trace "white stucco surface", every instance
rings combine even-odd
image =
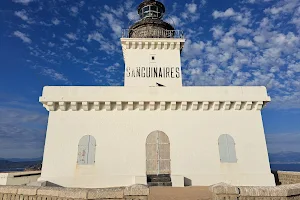
[[[270,170],[267,150],[261,114],[261,110],[270,100],[265,87],[182,87],[182,81],[180,53],[186,40],[178,38],[167,39],[121,38],[125,67],[124,87],[48,87],[44,87],[42,95],[39,100],[49,112],[49,116],[45,146],[42,173],[40,181],[47,181],[66,187],[73,187],[92,188],[126,186],[134,184],[147,184],[146,150],[146,140],[149,134],[155,131],[163,132],[170,138],[161,145],[163,150],[159,150],[159,144],[154,149],[152,154],[158,157],[162,155],[166,157],[161,166],[171,166],[163,172],[170,172],[173,186],[180,187],[185,185],[200,186],[207,186],[221,182],[242,186],[274,186],[275,182]],[[227,134],[234,138],[237,163],[224,163],[220,161],[218,138],[223,134]],[[81,165],[77,164],[78,147],[81,137],[91,135],[97,144],[87,148],[89,154],[84,154],[80,151],[80,162],[85,163],[84,155],[95,155],[95,162],[89,165]],[[153,143],[149,142],[147,145],[149,149]],[[80,149],[85,149],[81,143]],[[95,148],[95,154],[90,152]]]
[[[153,131],[158,130],[162,131],[168,135],[170,141],[171,163],[171,174],[177,183],[182,183],[180,176],[190,180],[191,184],[201,186],[224,182],[236,185],[275,185],[274,178],[270,171],[265,138],[260,108],[255,106],[257,102],[269,102],[265,87],[183,87],[179,88],[165,87],[146,88],[142,87],[45,87],[40,101],[50,110],[48,104],[52,106],[49,116],[43,163],[42,175],[39,180],[46,180],[67,187],[108,187],[130,185],[136,183],[146,183],[146,165],[145,144],[147,136]],[[88,166],[77,166],[78,141],[85,135],[91,135],[95,137],[97,143],[95,164]],[[236,145],[237,163],[226,164],[220,162],[218,146],[218,137],[223,134],[229,134],[234,138]],[[145,106],[143,110],[139,106],[139,102],[156,102],[154,110]],[[164,102],[176,102],[177,108],[160,109]],[[89,102],[90,106],[84,109],[81,101]],[[77,108],[72,110],[71,102],[77,102]],[[190,108],[184,109],[185,102],[191,102]],[[118,110],[116,102],[122,102],[123,107]],[[238,110],[235,106],[237,101],[243,103]],[[194,110],[192,102],[198,102],[198,108]],[[130,110],[128,102],[136,102]],[[204,102],[208,102],[207,110],[203,108]],[[104,108],[98,107],[102,101]],[[110,109],[105,109],[107,105],[110,105]],[[247,106],[250,101],[252,106]]]
[[[185,41],[184,39],[176,38],[166,38],[162,39],[156,38],[121,38],[121,42],[123,51],[123,55],[125,64],[124,83],[125,86],[156,86],[156,83],[159,83],[165,86],[182,86],[181,62],[180,55],[181,50]],[[128,72],[140,68],[145,68],[145,77],[146,75],[146,70],[150,68],[152,69],[154,68],[158,69],[160,68],[169,70],[169,76],[167,77],[156,78],[152,76],[142,78],[134,76]],[[175,73],[178,69],[179,74]],[[162,73],[163,76],[167,73]],[[154,57],[154,60],[151,59]]]

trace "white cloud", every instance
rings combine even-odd
[[[50,42],[48,44],[49,47],[54,47],[56,45],[54,43]]]
[[[90,42],[93,40],[94,40],[100,43],[104,38],[99,32],[94,32],[90,34],[89,33],[87,41]]]
[[[21,10],[23,11],[15,11],[15,13],[14,14],[22,19],[22,20],[26,21],[30,20],[29,19],[25,10]]]
[[[224,12],[214,11],[213,14],[212,14],[215,19],[220,18],[226,18],[231,17],[237,14],[235,12],[233,9],[234,8],[229,8]]]
[[[86,48],[82,46],[78,47],[75,47],[78,49],[84,52],[88,52],[87,48]]]
[[[288,69],[292,71],[297,73],[298,72],[299,74],[300,70],[300,63],[296,63],[294,64],[290,64],[288,67]]]
[[[34,22],[28,17],[28,13],[24,10],[20,10],[22,11],[16,11],[15,10],[14,15],[20,18],[30,24]]]
[[[193,3],[189,3],[191,4],[185,4],[185,5],[187,9],[190,13],[195,13],[197,10],[197,4]]]
[[[11,0],[16,3],[20,3],[24,5],[28,5],[30,3],[34,1],[35,0]]]
[[[218,39],[224,35],[223,27],[221,26],[213,26],[215,27],[211,28],[211,30],[213,33],[213,35],[214,39]]]
[[[106,68],[105,67],[105,71],[109,72],[107,73],[112,73],[117,71],[120,66],[120,64],[118,63],[114,63],[114,64]]]
[[[79,11],[78,7],[74,6],[73,5],[70,9],[72,17],[73,16],[77,16],[79,12]]]
[[[71,83],[70,82],[63,74],[58,72],[53,69],[47,68],[43,68],[41,74],[48,76],[54,80],[57,81],[61,81],[67,84]]]
[[[101,14],[101,19],[103,20],[107,20],[108,24],[112,30],[114,34],[115,39],[116,38],[119,38],[121,35],[122,31],[123,23],[120,19],[116,18],[113,14],[104,12],[104,13]]]
[[[136,21],[140,18],[136,11],[131,11],[133,12],[129,12],[127,15],[128,19],[131,21]]]
[[[294,11],[300,4],[300,2],[296,0],[293,1],[289,0],[282,0],[284,1],[280,1],[279,4],[276,5],[271,8],[264,9],[266,10],[264,11],[268,14],[274,15],[278,15],[282,13],[290,13]]]
[[[300,45],[299,26],[292,22],[300,16],[300,9],[295,8],[295,1],[291,0],[284,0],[277,3],[269,4],[269,11],[273,8],[283,8],[275,16],[269,12],[265,12],[260,15],[253,14],[254,11],[242,6],[234,11],[231,7],[223,12],[216,11],[212,14],[214,18],[222,18],[223,22],[216,21],[211,29],[212,39],[208,39],[200,35],[196,35],[196,31],[190,31],[186,41],[182,59],[183,63],[184,83],[186,85],[229,85],[266,86],[269,94],[273,99],[269,107],[276,108],[300,108],[300,83],[299,79],[300,65]],[[203,42],[202,48],[196,50],[195,47]]]
[[[55,25],[59,25],[60,24],[60,20],[59,20],[56,18],[54,18],[54,20],[53,18],[51,22]]]
[[[240,41],[239,39],[237,45],[240,47],[248,48],[253,46],[253,42],[246,39],[241,39]]]
[[[176,16],[169,16],[165,21],[169,23],[175,27],[180,26],[183,24],[181,19]]]
[[[201,5],[204,6],[208,3],[207,2],[206,0],[201,0]]]
[[[261,44],[265,43],[266,39],[263,35],[258,35],[254,37],[254,41]]]
[[[25,43],[29,43],[30,44],[32,42],[30,38],[25,34],[19,31],[16,31],[12,34],[15,36],[19,38]]]
[[[75,41],[78,40],[78,39],[76,35],[77,34],[72,33],[68,33],[67,35],[66,33],[66,37],[71,40]]]

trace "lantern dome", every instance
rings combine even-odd
[[[138,13],[140,17],[140,20],[130,27],[128,34],[129,39],[130,38],[173,38],[176,32],[174,31],[174,27],[168,23],[162,20],[163,17],[165,12],[165,7],[161,2],[154,0],[144,0],[138,7]]]

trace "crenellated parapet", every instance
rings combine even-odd
[[[89,200],[114,199],[127,200],[138,199],[147,200],[149,195],[149,190],[148,186],[144,185],[134,185],[126,187],[104,188],[75,188],[53,187],[46,187],[24,186],[0,186],[0,200],[61,200]]]
[[[184,43],[185,40],[183,39],[142,39],[144,40],[138,39],[140,40],[129,38],[130,39],[124,38],[121,39],[123,49],[125,50],[128,49],[150,49],[155,50],[153,49],[164,50],[182,50]]]
[[[40,96],[40,101],[48,111],[134,111],[260,111],[270,100],[265,91],[265,87],[209,87],[209,93],[206,87],[167,88],[151,87],[147,88],[133,87],[52,87],[45,87],[42,98]]]
[[[45,101],[41,100],[41,102],[48,111],[115,111],[123,111],[127,110],[132,111],[187,111],[260,111],[264,106],[267,103],[262,101],[255,102],[249,101],[245,102],[237,101],[228,101],[224,102],[216,101],[203,101],[205,102],[198,101],[190,102],[186,101],[178,102],[173,101],[171,102],[162,101],[158,102],[146,102],[142,101],[138,102],[128,101],[117,101],[104,101],[106,102],[96,101],[91,102],[85,101],[80,102],[70,101]]]

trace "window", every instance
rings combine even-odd
[[[163,12],[162,8],[159,7],[155,5],[149,6],[151,5],[148,5],[139,10],[139,14],[141,18],[148,18],[146,17],[155,18],[161,18],[163,13]]]
[[[157,59],[155,54],[150,54],[149,57],[149,62],[152,63],[156,63],[156,59]]]
[[[95,162],[95,155],[96,145],[96,141],[94,137],[89,135],[86,135],[80,139],[78,146],[78,151],[77,164],[80,165],[93,165]]]
[[[237,161],[236,155],[235,144],[234,140],[230,135],[226,134],[220,136],[218,141],[219,145],[219,147],[220,161],[223,163],[236,163]]]
[[[150,10],[153,11],[157,11],[158,10],[156,6],[150,6]]]
[[[144,13],[145,12],[149,11],[149,6],[145,7],[143,9]]]

